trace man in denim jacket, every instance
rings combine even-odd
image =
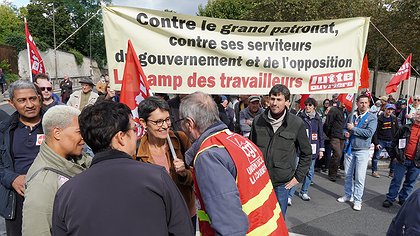
[[[369,98],[365,95],[359,95],[357,98],[357,110],[353,115],[352,122],[347,123],[347,129],[345,132],[345,137],[349,139],[349,144],[345,150],[346,152],[344,163],[345,167],[345,182],[344,189],[345,195],[337,199],[338,202],[354,201],[353,209],[357,211],[361,211],[361,206],[365,180],[367,167],[369,158],[369,149],[371,144],[371,140],[377,128],[377,120],[376,116],[368,112],[369,110]],[[354,180],[354,189],[353,186],[353,178]]]

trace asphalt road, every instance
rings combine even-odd
[[[308,193],[311,198],[311,201],[303,201],[298,196],[294,196],[291,206],[288,207],[286,218],[286,222],[290,232],[305,235],[312,235],[333,236],[337,235],[344,236],[365,236],[386,235],[387,230],[393,218],[401,207],[397,204],[389,208],[382,207],[382,203],[385,199],[385,195],[388,191],[390,180],[392,179],[387,177],[388,171],[386,161],[381,161],[382,163],[380,171],[381,177],[377,178],[370,176],[371,170],[367,170],[365,189],[363,197],[362,210],[358,212],[353,210],[351,203],[340,203],[335,200],[343,194],[344,179],[341,179],[334,183],[328,180],[325,173],[315,173],[314,183],[309,189]],[[416,188],[420,187],[417,182]]]

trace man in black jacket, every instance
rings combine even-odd
[[[0,146],[5,147],[0,149],[0,180],[1,184],[0,189],[0,213],[6,220],[6,228],[8,236],[22,235],[22,212],[25,190],[25,180],[27,172],[37,155],[44,136],[41,121],[42,117],[41,106],[41,97],[33,83],[25,80],[18,80],[11,84],[9,88],[10,96],[10,104],[17,110],[12,115],[8,121],[3,123],[0,127]]]
[[[270,175],[271,180],[275,188],[275,191],[282,210],[283,216],[285,216],[287,208],[287,203],[289,190],[298,183],[303,181],[309,169],[312,156],[312,150],[303,120],[290,113],[285,104],[290,100],[290,92],[288,88],[281,84],[277,84],[269,91],[270,103],[270,107],[261,114],[254,118],[249,138],[253,142],[259,147],[263,154],[265,163]],[[300,157],[297,167],[295,166],[297,153],[296,149],[300,149]]]
[[[374,154],[372,158],[372,176],[378,178],[380,177],[377,171],[377,164],[380,158],[380,155],[383,149],[385,149],[389,155],[392,142],[394,136],[398,130],[399,126],[397,117],[393,113],[395,110],[395,104],[387,104],[385,107],[385,111],[380,115],[378,117],[378,123],[376,131],[372,139],[372,141],[375,146],[375,150]],[[389,176],[393,175],[394,166],[393,161],[394,157],[390,156],[391,160],[389,166],[390,169]]]
[[[328,176],[329,176],[329,180],[335,182],[337,178],[338,168],[342,154],[342,151],[344,147],[344,135],[343,131],[345,123],[344,118],[344,113],[339,108],[335,107],[329,107],[326,112],[326,120],[323,127],[324,132],[329,139],[330,139],[330,143],[333,154],[330,162]]]
[[[66,235],[99,235],[103,236],[112,235],[194,235],[193,229],[185,201],[171,178],[166,172],[165,168],[155,165],[139,162],[132,159],[136,152],[137,128],[132,120],[131,111],[126,105],[109,101],[105,101],[85,108],[79,117],[80,131],[85,141],[93,150],[95,156],[89,169],[66,182],[58,191],[54,202],[52,222],[52,234],[57,236]]]

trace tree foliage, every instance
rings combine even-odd
[[[49,48],[54,48],[54,27],[55,25],[56,46],[67,40],[57,49],[67,51],[72,49],[85,56],[90,56],[97,61],[100,66],[106,65],[106,57],[105,46],[101,14],[96,14],[100,8],[100,0],[83,0],[79,1],[67,0],[31,0],[27,6],[17,9],[10,3],[0,5],[0,39],[0,43],[7,44],[15,47],[19,50],[25,49],[25,39],[23,17],[27,17],[28,26],[31,34],[34,38],[38,48],[43,51]],[[95,16],[77,32],[72,37],[67,38],[93,16]],[[105,0],[104,3],[110,3],[110,0]]]
[[[356,17],[360,16],[371,17],[371,21],[394,45],[406,57],[410,52],[413,53],[413,66],[420,66],[420,58],[415,56],[420,54],[420,23],[420,1],[416,0],[337,0],[333,1],[327,0],[284,0],[280,1],[276,0],[209,0],[206,6],[199,6],[198,14],[201,16],[206,16],[229,19],[235,19],[261,21],[306,21]],[[371,24],[369,32],[366,50],[369,56],[369,64],[377,69],[394,72],[400,67],[404,60]]]

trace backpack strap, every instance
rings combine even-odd
[[[51,167],[44,167],[39,169],[26,181],[25,188],[29,182],[35,177],[36,177],[36,175],[42,171],[47,170],[51,171],[57,174],[67,178],[69,179],[73,177],[67,174],[62,171],[55,169]]]

